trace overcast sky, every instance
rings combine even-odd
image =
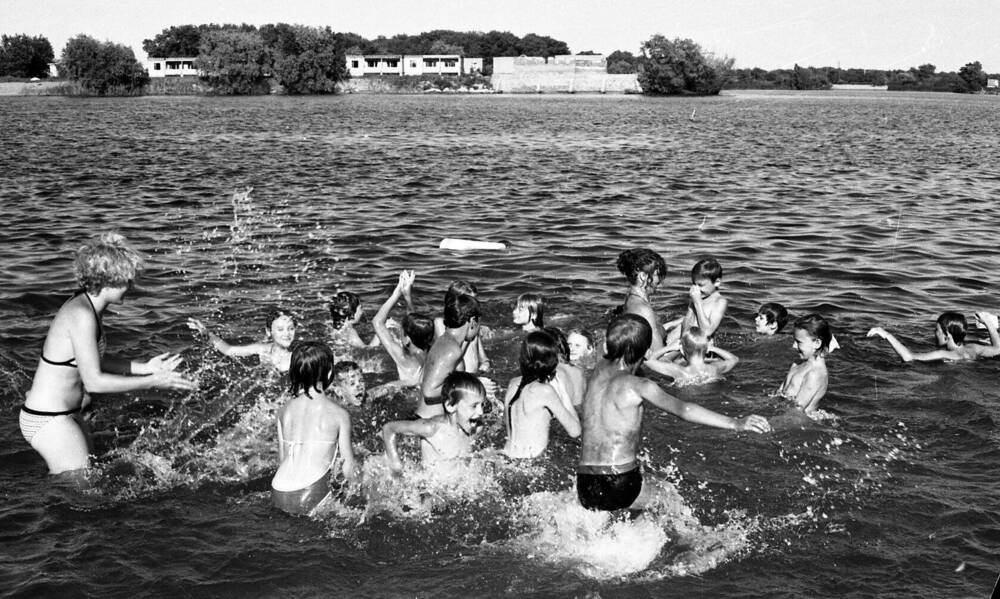
[[[172,25],[214,23],[286,23],[325,26],[371,38],[439,29],[466,31],[506,30],[520,36],[533,32],[567,42],[572,52],[591,50],[602,54],[621,49],[637,54],[641,43],[654,34],[693,39],[706,50],[736,58],[736,67],[789,68],[793,65],[891,69],[933,63],[941,71],[955,71],[968,62],[979,60],[987,72],[1000,72],[1000,0],[570,0],[381,0],[375,1],[303,0],[0,0],[0,33],[42,35],[49,39],[58,57],[67,39],[80,33],[132,46],[140,60],[145,58],[140,43]]]

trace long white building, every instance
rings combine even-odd
[[[351,77],[390,75],[404,75],[411,76],[432,74],[443,75],[459,75],[481,72],[483,67],[483,59],[464,57],[458,54],[438,55],[414,55],[375,54],[371,55],[346,55],[346,65]]]

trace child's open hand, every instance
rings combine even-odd
[[[402,292],[408,291],[412,287],[415,277],[414,270],[404,270],[400,272],[397,287]]]
[[[771,427],[766,418],[758,415],[750,415],[740,420],[739,419],[737,429],[739,431],[749,431],[759,433],[764,433],[771,432]]]

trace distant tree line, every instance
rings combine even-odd
[[[47,38],[40,36],[33,37],[23,34],[9,36],[5,35],[0,36],[0,77],[25,78],[45,78],[49,76],[49,69],[48,64],[53,61],[54,57],[52,46]]]

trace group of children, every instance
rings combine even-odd
[[[729,305],[720,292],[723,267],[714,259],[701,260],[692,268],[687,312],[680,318],[661,324],[650,302],[667,271],[663,258],[650,249],[632,249],[621,253],[616,264],[628,282],[626,298],[606,330],[605,350],[589,376],[584,367],[590,364],[596,342],[589,332],[581,329],[561,330],[544,325],[544,298],[533,293],[519,296],[511,317],[523,333],[518,356],[519,374],[509,382],[502,404],[506,441],[502,451],[511,458],[536,458],[547,449],[551,419],[557,420],[570,437],[583,437],[577,488],[582,505],[595,509],[617,509],[635,505],[642,483],[636,460],[643,401],[688,420],[727,429],[766,432],[770,425],[759,415],[736,420],[673,397],[641,374],[640,366],[683,384],[701,384],[718,378],[738,365],[738,356],[716,345],[714,338]],[[395,364],[398,378],[388,387],[420,389],[412,419],[386,422],[381,429],[387,465],[393,473],[403,472],[397,444],[400,435],[419,437],[423,464],[469,455],[484,416],[492,407],[487,387],[492,381],[478,376],[492,368],[480,338],[480,308],[476,286],[457,280],[445,292],[442,315],[434,317],[414,311],[412,299],[413,271],[402,271],[395,288],[373,318],[374,337],[366,344],[354,327],[362,315],[359,297],[341,291],[330,305],[333,345],[339,348],[383,347]],[[295,342],[295,318],[283,311],[268,315],[266,343],[230,345],[192,318],[188,326],[207,335],[215,348],[229,356],[258,355],[263,363],[288,374],[291,398],[277,413],[280,465],[271,486],[274,504],[291,513],[307,513],[330,493],[329,481],[338,459],[345,481],[357,479],[349,413],[342,404],[358,406],[366,395],[361,369],[353,361],[338,361],[326,343]],[[792,365],[777,392],[807,413],[815,412],[829,385],[825,357],[838,347],[828,322],[816,313],[797,318],[792,325],[793,345],[802,361]],[[867,335],[886,338],[904,360],[959,360],[1000,355],[997,315],[978,312],[975,318],[989,332],[991,345],[964,343],[967,324],[962,314],[943,313],[936,327],[940,350],[913,354],[890,333],[876,326]],[[790,316],[782,305],[768,302],[759,308],[754,322],[758,333],[775,336],[786,326]],[[401,326],[392,327],[388,316],[401,298],[407,306]]]

